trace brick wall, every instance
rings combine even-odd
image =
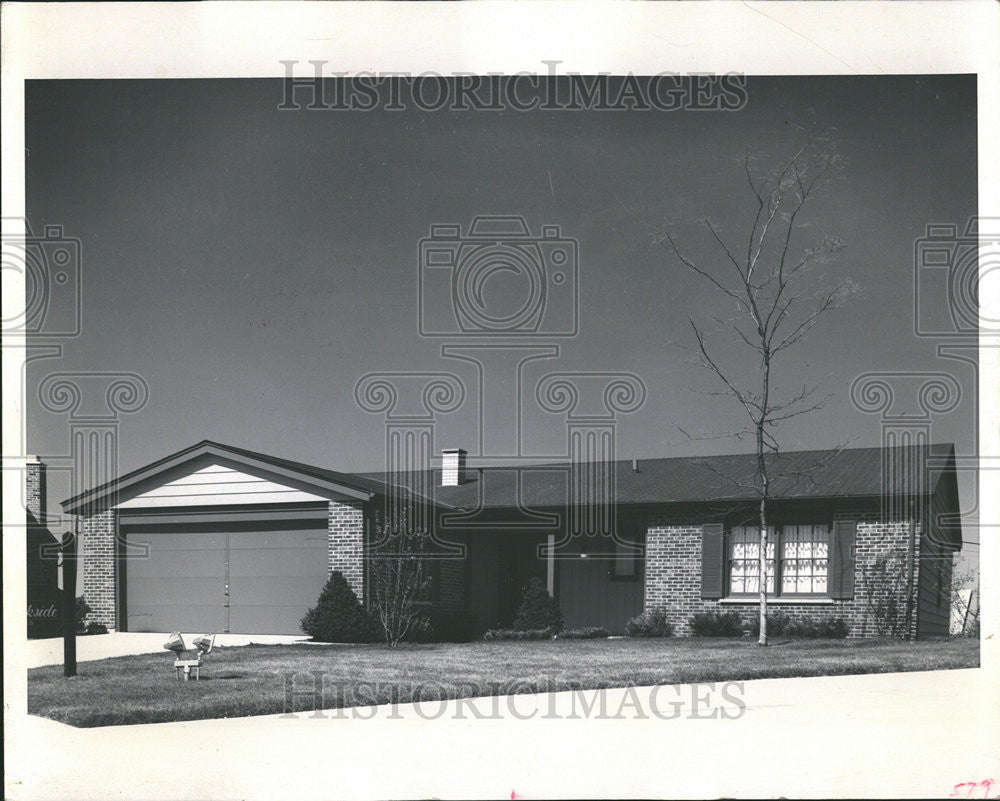
[[[645,610],[663,609],[678,635],[690,635],[690,618],[694,613],[737,611],[746,624],[757,618],[758,608],[755,602],[737,604],[701,599],[701,570],[702,536],[701,522],[692,517],[685,518],[651,515],[648,520],[646,538]],[[854,598],[849,600],[823,599],[824,603],[772,603],[768,611],[778,611],[791,618],[821,619],[844,618],[852,638],[878,635],[875,618],[870,609],[869,588],[873,567],[880,557],[888,557],[890,563],[905,566],[909,543],[910,523],[866,520],[858,523],[855,541],[854,577],[855,581]],[[914,572],[914,608],[910,628],[913,635],[917,632],[916,589],[919,585],[919,557]],[[877,603],[886,593],[872,592],[872,600]],[[919,523],[914,548],[919,549]]]
[[[869,607],[879,605],[890,594],[875,578],[878,574],[876,567],[880,559],[885,561],[896,585],[895,596],[904,601],[909,578],[907,570],[911,524],[907,521],[895,522],[869,522],[859,522],[855,546],[855,599],[849,610],[847,618],[851,628],[852,636],[878,636],[877,622]],[[913,612],[910,620],[909,635],[915,637],[918,630],[917,593],[920,583],[920,526],[917,522],[913,546],[914,568],[912,582],[913,593],[912,600]]]
[[[343,574],[359,599],[364,603],[364,518],[362,502],[349,502],[329,501],[328,516],[328,568],[330,572],[339,571]]]
[[[439,576],[439,590],[438,603],[440,607],[449,611],[458,612],[464,610],[464,593],[465,559],[457,557],[440,559]]]
[[[33,461],[30,457],[25,466],[25,509],[31,513],[37,522],[44,522],[46,507],[46,484],[45,465],[38,461]]]
[[[116,510],[108,510],[80,519],[80,551],[83,557],[83,583],[82,594],[92,611],[86,620],[100,622],[112,629],[117,629],[115,594],[115,556]]]
[[[652,516],[647,523],[644,608],[648,610],[663,609],[678,635],[690,634],[689,619],[695,613],[717,608],[718,603],[702,601],[700,597],[702,537],[701,525],[688,521]]]

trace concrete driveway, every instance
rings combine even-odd
[[[730,698],[740,698],[745,711],[735,716],[710,715],[715,691],[705,685],[607,690],[592,694],[589,712],[573,692],[365,708],[317,717],[306,714],[79,730],[39,718],[20,717],[8,735],[8,797],[14,799],[130,799],[441,798],[826,797],[997,797],[1000,784],[987,789],[977,783],[1000,776],[998,689],[994,678],[978,670],[751,681],[729,689]]]
[[[163,645],[168,639],[170,633],[112,633],[103,635],[77,636],[77,661],[81,662],[128,655],[163,652],[168,659],[170,655],[164,651]],[[63,638],[47,638],[28,641],[24,654],[27,668],[63,664]],[[305,635],[261,635],[217,634],[216,646],[240,646],[252,643],[269,644],[289,644],[309,640]],[[182,633],[186,643],[190,644],[193,638],[205,633]]]

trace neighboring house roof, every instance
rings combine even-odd
[[[38,521],[38,520],[30,510],[26,510],[26,524],[29,550],[34,549],[37,555],[38,548],[52,546],[57,547],[62,543],[60,539],[48,529],[46,525]]]
[[[751,484],[757,462],[754,454],[638,460],[635,472],[631,460],[608,463],[559,463],[513,467],[466,468],[467,480],[458,486],[441,487],[440,470],[413,471],[402,473],[344,473],[206,440],[62,502],[69,513],[102,504],[101,500],[115,495],[166,470],[206,455],[227,459],[320,486],[362,500],[387,493],[393,485],[425,491],[436,505],[457,509],[566,507],[570,496],[571,476],[590,475],[596,479],[613,468],[615,501],[620,504],[658,504],[753,500],[757,495]],[[931,473],[927,494],[935,493],[941,481],[946,481],[957,499],[953,444],[934,444],[893,448],[848,448],[837,450],[792,451],[768,457],[769,470],[773,477],[770,495],[777,499],[811,499],[879,496],[913,490],[904,484],[885,486],[883,479],[884,464],[898,466],[889,476],[912,475],[914,467],[926,463]],[[599,481],[584,481],[583,486],[601,486]]]

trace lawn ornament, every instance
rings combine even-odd
[[[181,658],[184,652],[188,650],[180,633],[174,632],[164,645],[164,649],[174,651],[176,658],[174,664],[177,679],[189,680],[193,670],[196,681],[200,679],[200,668],[203,664],[202,659],[210,653],[214,647],[215,633],[207,634],[196,638],[192,641],[197,654],[192,658]]]
[[[187,649],[182,636],[179,632],[175,632],[170,635],[170,637],[163,647],[167,650],[173,651],[178,658]]]

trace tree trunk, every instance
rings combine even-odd
[[[768,536],[766,518],[766,499],[761,497],[759,516],[760,528],[759,575],[759,633],[758,646],[764,646],[768,645],[767,628],[767,587],[766,580]]]
[[[770,355],[766,345],[765,333],[761,329],[762,355],[762,371],[761,411],[756,420],[756,435],[758,470],[760,486],[759,523],[760,527],[759,576],[759,646],[768,646],[767,630],[767,547],[768,543],[767,520],[767,503],[769,492],[769,480],[765,452],[765,428],[769,401]]]

